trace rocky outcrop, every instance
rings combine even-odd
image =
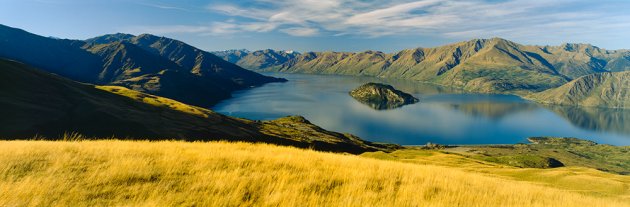
[[[389,109],[400,107],[407,104],[412,104],[418,102],[419,100],[411,95],[401,91],[395,89],[389,85],[377,83],[367,83],[351,91],[349,94],[358,101],[370,106],[371,107],[378,110]]]

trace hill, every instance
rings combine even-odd
[[[407,79],[458,87],[474,92],[527,94],[557,87],[571,80],[587,74],[611,71],[623,71],[630,70],[630,50],[606,50],[587,44],[565,44],[558,46],[537,46],[523,45],[500,38],[491,39],[476,39],[433,48],[420,48],[408,49],[389,54],[378,51],[352,52],[307,52],[280,64],[265,68],[252,67],[244,64],[243,67],[258,71],[270,71],[296,73],[335,74],[369,76]],[[234,59],[233,62],[238,64],[240,60]]]
[[[85,43],[81,41],[75,40],[56,39],[43,37],[15,28],[0,25],[0,58],[5,58],[15,60],[26,63],[35,67],[43,69],[49,72],[61,75],[77,81],[86,82],[98,82],[97,76],[100,74],[101,63],[99,57],[81,48]]]
[[[107,35],[83,41],[77,40],[67,40],[43,37],[18,29],[0,25],[0,58],[16,60],[59,75],[78,81],[102,85],[120,85],[151,94],[163,96],[199,106],[208,107],[230,96],[233,91],[261,85],[266,83],[286,80],[261,75],[244,69],[226,61],[212,54],[198,49],[176,40],[148,35],[135,36],[126,34]]]
[[[403,106],[403,105],[417,103],[419,100],[411,95],[396,89],[392,87],[394,86],[378,83],[374,83],[370,82],[362,85],[356,88],[349,92],[349,95],[358,101],[371,107],[378,110],[391,109]]]
[[[206,107],[231,96],[231,91],[244,87],[244,85],[239,85],[228,79],[216,76],[208,76],[202,77],[191,73],[190,69],[186,69],[178,64],[158,55],[147,51],[132,43],[125,41],[117,41],[112,43],[100,44],[87,44],[82,47],[92,53],[101,57],[103,62],[102,69],[98,77],[100,83],[111,85],[117,85],[143,92],[176,99],[183,102]]]
[[[93,44],[97,43],[104,44],[111,44],[119,42],[127,42],[135,45],[151,53],[169,60],[175,63],[191,73],[200,77],[217,78],[226,79],[237,86],[244,87],[256,86],[264,83],[274,81],[283,81],[282,79],[278,79],[261,75],[242,68],[234,64],[230,63],[211,53],[199,49],[180,41],[164,37],[160,37],[149,34],[144,34],[137,36],[121,34],[101,36],[86,40],[87,43]]]
[[[356,153],[374,150],[386,150],[391,146],[371,143],[351,135],[327,131],[314,125],[300,117],[288,117],[270,121],[253,121],[225,116],[206,109],[189,105],[166,98],[151,95],[117,86],[97,86],[79,83],[12,61],[0,59],[0,113],[3,117],[0,121],[0,137],[4,139],[29,139],[35,137],[47,139],[60,139],[67,133],[77,133],[89,138],[99,138],[116,137],[126,139],[157,140],[166,139],[189,140],[222,140],[272,143],[320,150]]]
[[[611,108],[630,108],[630,71],[618,72],[611,73],[609,72],[587,75],[574,80],[562,86],[527,96],[529,99],[546,104],[569,105],[574,105],[594,107],[598,107],[605,106]]]
[[[630,156],[630,146],[615,146],[603,144],[599,144],[591,141],[574,138],[542,137],[530,137],[527,144],[501,145],[482,145],[450,147],[442,151],[461,155],[469,158],[524,168],[546,168],[564,166],[575,166],[586,167],[616,174],[626,175],[630,174]]]
[[[207,143],[165,142],[93,141],[66,142],[25,141],[1,141],[0,146],[0,192],[0,206],[35,206],[44,205],[67,206],[117,206],[121,205],[144,206],[393,206],[628,206],[627,176],[614,175],[584,168],[522,169],[470,160],[459,156],[430,151],[398,161],[393,160],[387,161],[350,155],[344,155],[260,144],[213,142]]]

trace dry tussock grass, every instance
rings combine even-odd
[[[40,141],[5,141],[0,143],[0,206],[121,206],[289,206],[625,206],[629,205],[622,200],[595,197],[529,183],[487,176],[479,173],[464,171],[456,168],[378,160],[350,155],[333,154],[278,146],[259,144],[217,142],[201,143],[174,142],[90,141],[60,142]]]

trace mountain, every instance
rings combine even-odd
[[[606,50],[587,44],[565,44],[558,46],[535,46],[523,45],[499,38],[491,39],[476,39],[433,48],[420,48],[408,49],[389,54],[378,51],[368,51],[356,53],[348,52],[308,52],[297,56],[283,63],[264,68],[254,67],[249,65],[235,62],[246,68],[258,71],[267,71],[297,73],[332,74],[367,76],[407,79],[461,88],[472,92],[527,94],[557,87],[571,80],[588,74],[612,71],[623,71],[630,70],[630,50]]]
[[[117,33],[113,34],[109,34],[91,38],[84,41],[93,44],[106,44],[114,42],[118,42],[124,40],[130,39],[135,37],[134,35],[122,33]]]
[[[229,62],[234,63],[244,68],[256,70],[261,69],[267,68],[283,64],[292,59],[300,55],[300,53],[292,51],[281,51],[268,49],[251,52],[247,50],[234,50],[218,51],[212,52],[216,55],[220,57]]]
[[[146,51],[138,46],[126,41],[119,41],[105,44],[87,44],[82,47],[90,52],[101,57],[102,65],[102,70],[99,75],[97,83],[123,86],[135,90],[161,96],[174,98],[183,102],[206,107],[223,99],[229,98],[231,91],[245,87],[243,85],[239,85],[228,79],[213,75],[204,76],[204,77],[193,74],[178,64],[158,55]]]
[[[7,139],[29,139],[35,137],[59,138],[65,133],[79,133],[87,137],[139,139],[157,140],[168,139],[199,140],[203,141],[216,140],[259,142],[271,143],[330,151],[339,151],[355,153],[384,149],[390,146],[370,143],[351,135],[327,131],[316,126],[301,117],[287,117],[270,121],[253,121],[225,116],[203,108],[192,106],[166,98],[155,96],[116,86],[97,86],[75,82],[14,61],[0,59],[0,112],[3,116],[0,120],[0,137]]]
[[[47,38],[29,33],[22,30],[0,25],[0,57],[19,61],[53,73],[79,81],[102,85],[119,85],[155,95],[163,96],[203,107],[208,107],[225,98],[229,98],[232,91],[258,86],[266,83],[286,80],[261,75],[228,62],[210,53],[198,49],[176,40],[146,34],[138,36],[123,34],[104,35],[84,41]]]
[[[588,75],[578,78],[560,87],[529,95],[526,97],[535,101],[547,104],[568,105],[574,105],[594,107],[625,108],[630,108],[630,70],[623,72],[607,72]]]
[[[212,51],[213,54],[229,62],[234,63],[238,62],[240,59],[247,55],[251,53],[249,50],[245,49],[233,49],[229,50],[217,51]]]
[[[0,57],[7,58],[27,63],[35,67],[79,81],[86,82],[96,82],[101,66],[100,58],[80,47],[86,43],[76,40],[69,40],[48,38],[29,33],[23,30],[0,25]]]
[[[630,51],[626,50],[605,50],[589,44],[583,44],[568,43],[558,46],[546,46],[542,47],[534,46],[526,46],[526,48],[538,54],[548,62],[561,73],[566,75],[573,79],[586,75],[598,72],[617,72],[630,70]]]
[[[136,45],[144,50],[169,60],[189,71],[193,74],[202,77],[207,77],[211,78],[216,77],[229,80],[238,87],[245,88],[260,85],[263,83],[275,81],[283,81],[285,80],[264,76],[250,71],[228,62],[213,54],[199,49],[180,41],[164,37],[160,37],[148,34],[144,34],[137,36],[116,34],[112,35],[106,35],[86,40],[87,43],[94,44],[98,42],[107,42],[104,40],[109,40],[109,44],[120,42],[127,42]]]

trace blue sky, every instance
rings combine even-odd
[[[630,1],[622,0],[459,0],[277,0],[210,1],[194,0],[165,1],[131,0],[2,0],[0,11],[0,24],[21,28],[40,35],[74,39],[84,39],[104,34],[120,32],[135,34],[148,33],[175,38],[206,50],[217,50],[244,48],[252,50],[269,48],[305,51],[323,51],[327,50],[344,51],[379,50],[388,52],[417,47],[430,47],[477,38],[500,37],[526,44],[555,45],[567,42],[589,43],[608,49],[630,49]]]

